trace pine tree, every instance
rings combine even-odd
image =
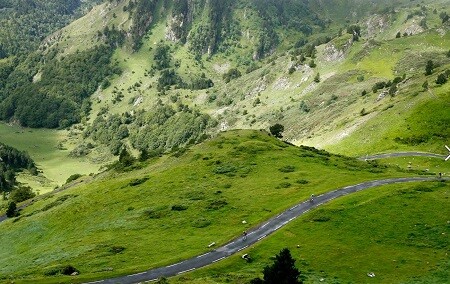
[[[433,71],[434,67],[433,61],[431,60],[429,60],[426,65],[425,71],[425,75],[431,75]]]
[[[8,208],[6,212],[6,216],[9,218],[17,216],[16,215],[17,206],[15,202],[10,202],[8,206]]]
[[[274,262],[271,266],[266,266],[263,271],[265,284],[293,284],[302,283],[302,281],[298,279],[300,275],[300,271],[295,267],[295,261],[292,257],[289,249],[285,248],[280,251],[276,258]]]
[[[119,158],[119,162],[122,166],[127,167],[133,164],[134,160],[134,159],[131,155],[127,150],[125,147],[124,147],[120,153]]]

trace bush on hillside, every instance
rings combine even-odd
[[[232,80],[241,77],[242,74],[241,73],[237,68],[231,68],[229,71],[223,74],[223,78],[226,83],[228,83]]]
[[[13,201],[9,203],[8,206],[6,213],[6,216],[9,218],[17,216],[17,206],[15,202]]]
[[[284,248],[275,257],[273,264],[265,267],[263,271],[264,276],[263,279],[257,278],[253,279],[250,283],[255,284],[281,284],[279,283],[299,284],[303,283],[299,278],[301,273],[295,266],[295,261],[292,257],[288,248]]]
[[[44,273],[45,276],[68,275],[71,275],[75,273],[78,274],[80,273],[78,269],[71,265],[64,265],[62,266],[58,266],[52,267],[46,270]]]
[[[80,174],[73,174],[67,178],[66,183],[67,184],[73,181],[78,179],[79,178],[83,176]]]
[[[277,124],[270,126],[269,129],[270,133],[274,136],[278,138],[282,138],[283,137],[282,133],[284,130],[284,126],[278,123]]]
[[[284,166],[278,169],[280,172],[287,173],[294,172],[296,168],[294,167],[296,166],[288,165],[286,166]]]
[[[439,74],[436,80],[436,84],[441,85],[445,84],[448,80],[448,75],[446,73],[442,73],[440,74]]]
[[[9,196],[9,199],[16,203],[18,203],[32,198],[36,196],[36,195],[32,190],[30,187],[19,187],[13,190],[12,190]]]

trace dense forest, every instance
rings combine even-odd
[[[33,174],[37,174],[36,166],[33,161],[30,157],[26,152],[19,151],[12,147],[6,145],[0,142],[0,192],[8,192],[12,190],[17,184],[16,179],[16,173],[23,170],[29,170]]]
[[[46,64],[40,64],[41,57],[31,54],[25,61],[20,63],[14,60],[0,62],[0,78],[7,78],[0,81],[0,120],[16,120],[23,126],[31,127],[64,128],[80,121],[82,116],[89,113],[89,97],[108,76],[120,73],[119,69],[111,64],[111,57],[113,49],[111,46],[102,45],[89,50],[80,52],[61,58],[45,56]],[[40,74],[40,78],[36,80],[36,74]],[[38,67],[43,68],[38,71]]]
[[[85,10],[102,1],[99,0],[87,0],[83,1],[79,0],[0,0],[0,59],[15,55],[28,53],[37,49],[43,39],[47,36],[66,25],[76,18],[82,15]]]

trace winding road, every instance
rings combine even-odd
[[[427,181],[435,181],[440,179],[433,177],[412,177],[408,178],[395,178],[365,182],[355,185],[344,187],[315,197],[313,202],[307,201],[298,204],[265,222],[249,232],[245,241],[242,237],[233,240],[228,243],[209,252],[175,264],[125,276],[85,283],[88,284],[98,283],[109,284],[117,284],[115,283],[128,284],[156,280],[162,277],[170,277],[197,269],[219,261],[244,249],[266,237],[299,216],[306,213],[319,206],[336,198],[360,191],[366,189],[384,185],[399,183]],[[450,178],[446,178],[443,180],[450,180]]]
[[[401,157],[420,156],[425,157],[440,158],[444,159],[448,156],[438,154],[423,152],[396,152],[394,153],[387,153],[381,154],[369,155],[358,158],[360,160],[371,160],[387,158],[397,157]]]
[[[445,178],[439,179],[435,177],[409,177],[407,178],[397,178],[369,181],[350,186],[343,187],[314,197],[314,201],[305,201],[294,206],[274,217],[248,232],[246,239],[239,237],[222,246],[201,255],[167,266],[148,270],[140,273],[86,283],[87,284],[99,283],[108,284],[117,284],[115,283],[128,284],[156,280],[162,277],[170,277],[197,269],[219,261],[236,253],[263,239],[296,218],[323,204],[336,198],[367,189],[379,186],[398,183],[429,181],[445,180],[449,182],[450,178]],[[374,155],[358,158],[361,160],[369,160],[393,157],[412,156],[424,156],[438,158],[445,158],[445,156],[437,154],[418,152],[401,152],[395,153]],[[7,216],[0,216],[0,222],[6,220]],[[27,207],[28,203],[21,206],[21,208]]]

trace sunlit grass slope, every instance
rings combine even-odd
[[[73,143],[72,146],[67,131],[61,131],[41,129],[31,129],[0,123],[0,141],[17,149],[28,152],[37,165],[38,169],[43,172],[37,177],[33,177],[25,172],[18,177],[19,181],[31,186],[36,191],[43,193],[53,190],[56,187],[64,184],[68,177],[75,173],[84,174],[96,173],[102,165],[94,163],[86,158],[73,158],[69,157],[70,152],[74,147]]]
[[[431,183],[390,185],[371,189],[341,198],[321,207],[294,221],[266,240],[228,259],[203,269],[171,279],[169,283],[173,284],[222,283],[247,283],[255,277],[261,277],[264,266],[272,263],[272,257],[284,247],[289,248],[304,279],[304,283],[448,283],[450,266],[448,256],[450,231],[448,217],[450,213],[448,195],[450,188],[449,183],[435,182]],[[249,263],[240,258],[244,254],[248,254],[253,261]],[[374,278],[367,277],[370,272],[375,274]]]
[[[141,169],[123,173],[112,173],[107,177],[86,185],[59,193],[36,202],[21,213],[21,217],[0,224],[0,276],[5,280],[11,278],[18,282],[25,281],[47,283],[65,281],[79,281],[138,272],[153,267],[170,264],[205,252],[208,244],[215,242],[220,245],[240,234],[242,230],[256,225],[298,202],[307,199],[312,193],[318,194],[358,182],[389,177],[410,175],[405,171],[334,155],[310,148],[292,146],[256,130],[224,132],[214,139],[175,154],[152,160]],[[47,276],[56,266],[71,264],[80,270],[80,275],[74,278],[54,277]]]

